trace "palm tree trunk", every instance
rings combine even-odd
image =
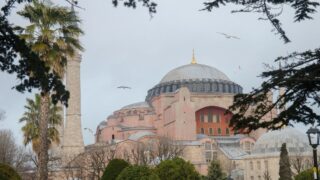
[[[39,155],[38,178],[36,179],[43,180],[47,180],[48,178],[48,130],[48,122],[49,106],[50,96],[48,92],[42,92],[41,94],[40,109],[39,126],[40,146],[39,150]]]

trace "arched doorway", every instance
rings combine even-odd
[[[226,109],[219,107],[213,106],[209,106],[196,111],[196,128],[197,134],[205,134],[209,136],[227,136],[232,135],[234,134],[233,130],[229,126],[229,122],[232,116],[231,112],[230,114],[225,114]]]

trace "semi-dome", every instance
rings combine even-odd
[[[196,63],[193,57],[193,63],[181,66],[170,71],[164,76],[158,84],[148,91],[148,96],[147,94],[146,101],[148,102],[154,97],[164,93],[173,93],[178,89],[182,87],[187,87],[190,92],[201,93],[218,93],[235,94],[242,93],[242,87],[239,85],[231,81],[224,73],[213,67],[206,65]]]
[[[105,121],[101,121],[98,126],[98,128],[99,130],[104,128],[107,127],[107,122]]]
[[[146,108],[150,108],[150,105],[146,102],[139,102],[131,104],[125,106],[121,108],[121,110],[130,109]]]
[[[224,73],[213,67],[207,65],[199,64],[190,64],[182,66],[181,66],[172,70],[165,75],[159,83],[163,83],[173,81],[192,80],[206,80],[210,79],[213,80],[217,80],[230,81],[230,80]]]
[[[286,143],[286,146],[289,153],[302,153],[308,151],[309,145],[308,140],[306,134],[301,133],[299,130],[293,128],[287,127],[286,128],[279,130],[270,131],[262,135],[257,141],[254,146],[253,150],[253,154],[262,154],[266,155],[267,154],[280,153],[280,150],[283,143]]]

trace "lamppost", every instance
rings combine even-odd
[[[308,136],[309,142],[313,149],[314,166],[313,169],[314,174],[314,178],[315,180],[319,180],[318,170],[317,155],[317,147],[319,144],[320,134],[320,130],[315,127],[310,127],[312,128],[309,128],[307,132],[306,132]]]

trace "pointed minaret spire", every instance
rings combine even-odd
[[[282,68],[281,61],[279,61],[279,70],[283,69]]]
[[[194,50],[193,48],[193,52],[191,64],[197,64],[195,56]]]
[[[285,88],[283,87],[279,87],[279,93],[278,98],[279,98],[285,94]],[[278,111],[278,113],[280,113],[285,110],[286,110],[286,106],[284,104],[284,106],[280,108],[279,106]],[[279,70],[283,69],[282,68],[281,61],[279,61]]]

